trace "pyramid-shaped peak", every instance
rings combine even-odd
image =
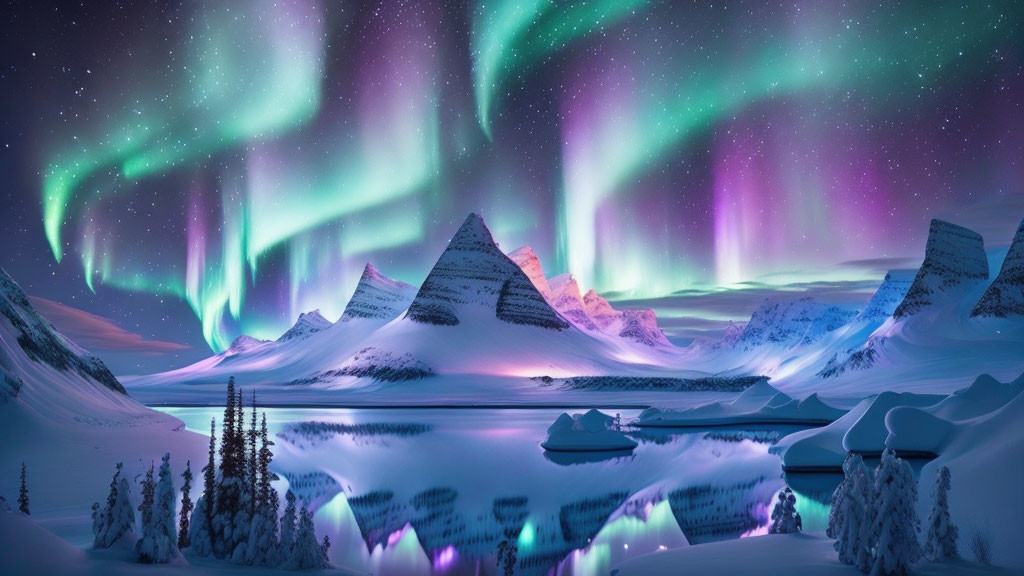
[[[498,248],[482,219],[477,214],[470,214],[451,240],[424,281],[409,308],[406,317],[415,322],[438,325],[454,326],[461,322],[461,310],[468,306],[479,306],[492,310],[496,317],[506,322],[560,329],[566,324],[549,305],[522,269]]]
[[[482,245],[487,246],[496,246],[490,231],[487,227],[482,217],[475,213],[470,213],[450,241],[449,245],[462,246]]]
[[[416,293],[415,287],[400,281],[392,279],[379,272],[371,263],[367,263],[365,267],[355,290],[344,311],[340,321],[345,322],[358,318],[392,320],[408,307]]]

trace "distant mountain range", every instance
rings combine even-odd
[[[1018,232],[995,280],[989,284],[989,264],[981,236],[965,228],[934,219],[920,270],[890,270],[869,302],[860,310],[818,302],[805,297],[767,299],[746,322],[731,325],[723,339],[676,348],[665,337],[652,310],[616,309],[592,289],[584,294],[571,274],[547,277],[536,254],[528,245],[506,254],[499,249],[482,218],[472,213],[457,231],[421,286],[415,287],[387,278],[368,263],[343,316],[334,324],[315,311],[304,313],[282,337],[270,343],[240,336],[228,350],[187,367],[160,374],[124,378],[131,387],[220,383],[233,374],[248,383],[321,389],[363,389],[391,383],[460,375],[523,378],[591,376],[770,376],[782,388],[844,391],[888,387],[913,387],[924,381],[960,381],[982,370],[1002,376],[1017,375],[1024,366],[1024,227]]]

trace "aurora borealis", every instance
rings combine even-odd
[[[740,290],[746,284],[878,281],[877,267],[849,262],[920,257],[930,217],[945,217],[977,229],[993,245],[1006,244],[1024,212],[1024,10],[1012,3],[697,3],[639,0],[445,2],[424,0],[341,2],[259,0],[158,5],[59,7],[27,5],[12,10],[4,58],[3,165],[9,176],[3,223],[13,236],[0,262],[34,293],[108,317],[143,334],[221,350],[239,333],[276,338],[300,312],[318,307],[330,319],[338,318],[367,260],[389,276],[418,285],[467,211],[480,211],[504,249],[533,245],[549,275],[571,271],[581,284],[615,298],[656,300],[683,291]]]

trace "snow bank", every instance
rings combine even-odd
[[[547,439],[541,444],[546,450],[572,452],[630,450],[637,447],[638,443],[617,429],[616,419],[597,410],[592,409],[584,414],[571,415],[564,413],[549,427]]]
[[[683,410],[664,410],[653,408],[646,410],[639,416],[636,425],[644,427],[676,427],[745,424],[801,423],[814,424],[832,423],[846,412],[823,403],[815,393],[802,400],[797,400],[777,390],[765,381],[760,381],[750,387],[731,402],[715,402]]]

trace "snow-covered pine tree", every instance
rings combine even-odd
[[[162,458],[162,464],[159,472],[155,508],[155,515],[154,522],[156,526],[158,536],[162,545],[159,551],[167,553],[166,557],[168,561],[177,556],[179,552],[177,545],[177,536],[174,519],[175,513],[175,491],[172,471],[169,463],[170,453],[166,453]]]
[[[248,490],[250,495],[250,502],[249,513],[250,517],[254,517],[258,506],[257,487],[258,480],[257,417],[255,394],[253,389],[251,397],[251,406],[252,410],[250,426],[247,436],[248,445],[247,454],[248,458],[247,467]]]
[[[101,508],[98,502],[94,503],[92,508],[93,512],[93,524],[94,548],[105,548],[106,546],[102,545],[104,537],[110,522],[110,516],[117,498],[118,483],[123,463],[117,463],[114,476],[112,478],[108,495],[105,505]]]
[[[239,410],[240,394],[235,393],[234,378],[230,377],[228,386],[222,430],[220,473],[216,494],[216,509],[212,524],[213,546],[214,554],[219,558],[234,559],[235,551],[243,537],[241,526],[247,523],[247,519],[238,517],[242,512],[242,502],[245,485],[244,472],[244,444],[241,428],[242,415]],[[243,536],[248,534],[247,526]]]
[[[908,566],[921,559],[921,549],[918,541],[919,523],[916,513],[917,487],[910,464],[896,457],[892,450],[886,450],[875,473],[874,490],[875,513],[871,527],[871,541],[874,545],[874,558],[871,568],[871,574],[881,576],[899,575],[906,574]]]
[[[312,513],[304,503],[301,509],[296,539],[290,556],[281,567],[288,569],[298,570],[311,569],[323,569],[329,566],[325,557],[326,551],[321,548],[321,544],[317,541]]]
[[[769,529],[769,533],[774,534],[786,534],[800,532],[802,529],[802,520],[795,507],[796,501],[796,497],[788,485],[778,493],[778,500],[772,512],[772,523]]]
[[[271,484],[272,474],[269,470],[272,454],[269,447],[273,443],[269,440],[265,412],[259,434],[261,445],[258,453],[256,474],[258,478],[256,489],[256,511],[252,521],[248,541],[248,553],[246,557],[246,563],[251,565],[276,566],[282,561],[278,531],[278,496]]]
[[[827,535],[836,540],[833,546],[837,552],[840,561],[852,565],[865,572],[871,567],[871,547],[867,540],[871,510],[871,486],[868,470],[859,454],[848,454],[843,464],[844,479],[833,495]]]
[[[109,548],[116,543],[123,537],[134,539],[135,517],[130,497],[130,488],[126,478],[121,477],[123,463],[118,463],[110,486],[110,490],[105,509],[100,514],[100,518],[98,522],[94,519],[94,548],[101,549]]]
[[[320,552],[321,560],[324,566],[329,566],[329,551],[331,544],[329,537],[325,534],[322,540],[320,547]]]
[[[175,491],[169,462],[170,454],[165,454],[162,459],[158,482],[154,482],[152,467],[148,473],[144,484],[143,515],[143,535],[135,546],[141,563],[167,563],[178,555],[174,523]]]
[[[296,525],[297,525],[295,497],[291,490],[286,491],[286,507],[280,523],[281,527],[280,532],[280,546],[282,555],[286,558],[290,557],[293,549],[296,537]]]
[[[189,528],[188,536],[190,553],[196,556],[203,557],[210,557],[213,553],[212,533],[210,531],[210,524],[207,519],[208,517],[208,508],[206,502],[205,496],[201,496],[196,502]]]
[[[934,502],[929,518],[924,553],[927,558],[933,562],[959,558],[959,553],[957,547],[958,529],[952,522],[949,509],[948,494],[951,484],[951,475],[948,467],[943,466],[937,472],[936,476]]]
[[[136,543],[135,548],[141,563],[154,563],[152,556],[155,552],[155,534],[154,511],[155,488],[154,469],[151,464],[142,483],[142,501],[138,508],[141,513],[141,537]]]
[[[233,546],[231,550],[231,561],[237,564],[245,564],[249,548],[247,543],[253,518],[253,502],[255,495],[251,488],[248,446],[248,434],[245,429],[245,415],[243,405],[243,392],[239,390],[236,399],[235,457],[237,466],[238,478],[238,498],[233,517],[233,525],[231,530],[233,542]]]
[[[26,466],[23,461],[21,465],[20,484],[18,501],[19,505],[19,511],[26,515],[30,515],[29,500],[26,475]]]
[[[185,471],[182,473],[183,483],[181,490],[182,494],[178,533],[178,540],[177,544],[179,549],[189,548],[190,517],[194,507],[190,494],[193,477],[190,465],[190,460],[187,460]]]

